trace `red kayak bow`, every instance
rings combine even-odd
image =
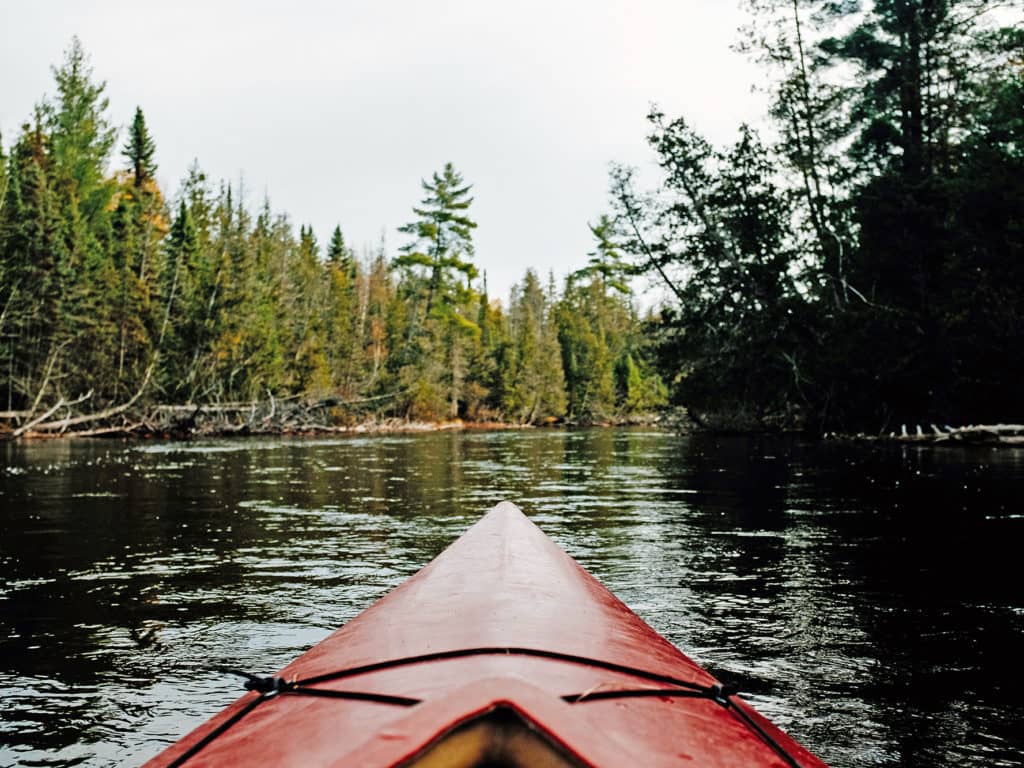
[[[250,678],[248,694],[145,764],[149,768],[250,765],[301,766],[388,766],[468,768],[538,766],[701,766],[705,768],[745,766],[823,768],[825,764],[761,716],[647,625],[509,503],[501,503],[414,576],[271,678]]]

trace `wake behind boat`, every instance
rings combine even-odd
[[[763,717],[647,625],[524,516],[514,504],[504,502],[494,508],[430,564],[271,678],[250,678],[246,695],[147,763],[146,768],[247,765],[302,766],[406,766],[410,768],[561,768],[584,766],[778,766],[822,768],[826,765]]]

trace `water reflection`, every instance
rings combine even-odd
[[[656,432],[599,430],[426,435],[322,440],[250,440],[139,444],[73,441],[3,446],[0,462],[0,765],[107,765],[140,762],[235,698],[238,682],[212,670],[219,664],[265,671],[278,668],[420,567],[495,502],[510,498],[642,616],[716,674],[739,684],[757,706],[834,765],[1021,765],[1021,667],[1012,655],[1024,638],[1024,602],[1014,570],[1024,521],[1015,492],[1024,474],[1024,451],[946,450],[807,444],[790,439],[683,437]]]

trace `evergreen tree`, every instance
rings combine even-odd
[[[630,262],[623,252],[618,240],[619,234],[616,228],[616,222],[606,214],[602,214],[596,224],[588,226],[596,242],[596,249],[589,253],[589,262],[587,266],[574,272],[573,281],[583,281],[598,275],[605,285],[618,291],[623,294],[628,294],[631,290],[628,283],[629,278],[644,271]]]
[[[731,152],[712,148],[680,119],[667,122],[655,110],[651,140],[666,178],[654,196],[636,194],[630,169],[613,169],[614,228],[594,228],[605,247],[596,264],[613,264],[616,247],[633,259],[627,269],[657,274],[672,294],[657,323],[662,365],[676,372],[674,394],[695,413],[729,415],[732,424],[794,423],[807,414],[819,424],[883,428],[893,421],[959,423],[979,414],[1019,413],[1018,397],[997,383],[1022,368],[1019,290],[1019,242],[1010,234],[1020,219],[1019,146],[1011,137],[1020,123],[1020,62],[1024,33],[986,21],[1002,3],[991,0],[880,0],[870,5],[809,0],[747,0],[754,15],[745,46],[775,73],[771,111],[778,143],[767,148],[747,129]],[[636,356],[616,365],[619,397],[628,400]],[[589,346],[564,342],[571,405],[578,376],[572,352]],[[562,333],[585,339],[585,330],[567,318]]]
[[[494,420],[502,418],[503,404],[508,396],[506,374],[512,359],[513,349],[508,320],[499,302],[489,299],[485,274],[483,282],[483,289],[478,298],[476,322],[481,332],[471,347],[469,367],[469,382],[466,388],[467,413],[470,418],[481,420]]]
[[[274,357],[267,352],[268,317],[276,317],[275,307],[268,306],[268,297],[274,289],[273,280],[261,269],[261,258],[267,221],[259,214],[255,228],[245,206],[241,186],[238,196],[227,186],[213,208],[214,227],[211,245],[212,252],[218,255],[216,302],[211,319],[211,347],[208,353],[212,392],[216,392],[218,397],[231,401],[248,400],[265,396],[268,380],[267,362]]]
[[[151,160],[156,145],[147,132],[141,110],[137,109],[125,155],[132,165],[128,174],[119,174],[112,219],[112,237],[108,248],[117,274],[117,301],[114,309],[119,337],[118,342],[116,392],[134,393],[147,374],[160,324],[159,302],[155,300],[159,292],[160,246],[170,227],[168,214],[163,196],[152,174],[156,167]]]
[[[463,399],[463,383],[468,367],[467,343],[480,333],[473,319],[471,280],[477,276],[476,268],[469,259],[473,254],[472,231],[477,225],[467,214],[473,200],[469,195],[471,188],[449,162],[440,173],[434,173],[431,180],[421,182],[427,197],[413,210],[418,218],[398,230],[413,237],[394,261],[394,266],[404,272],[403,291],[412,305],[401,368],[401,380],[411,395],[409,411],[427,419],[442,415],[458,417]]]
[[[566,408],[565,384],[554,314],[553,303],[545,293],[535,272],[528,270],[521,284],[513,290],[509,314],[511,349],[506,361],[504,392],[504,408],[508,416],[521,423],[535,423],[541,419],[563,417]]]
[[[426,194],[420,206],[413,209],[418,219],[399,228],[400,232],[411,235],[413,239],[401,249],[402,255],[395,259],[395,267],[417,272],[426,290],[425,314],[429,317],[436,304],[443,306],[442,313],[452,306],[460,278],[468,283],[477,276],[477,270],[469,260],[473,255],[472,230],[478,226],[467,214],[474,198],[469,197],[471,186],[467,185],[451,163],[447,163],[441,173],[434,173],[431,181],[423,181],[422,186]]]
[[[290,368],[291,376],[290,387],[293,392],[324,392],[330,388],[330,377],[327,346],[324,329],[324,296],[319,247],[311,227],[302,226],[300,230],[299,240],[291,258],[284,305],[289,308],[289,327],[291,338]]]
[[[395,384],[388,377],[391,351],[405,335],[402,321],[404,304],[396,300],[396,292],[383,243],[370,263],[367,276],[366,299],[366,387],[367,391],[383,393]]]
[[[198,332],[192,312],[194,305],[191,298],[195,291],[191,267],[196,260],[199,249],[198,236],[186,200],[181,200],[166,242],[166,261],[161,288],[162,318],[156,346],[161,364],[158,373],[158,386],[175,402],[186,402],[191,389],[185,379],[185,372],[189,370],[190,351],[196,347]]]
[[[241,338],[235,349],[236,358],[231,371],[238,383],[235,389],[241,399],[260,399],[269,392],[286,392],[287,370],[286,341],[282,318],[287,317],[287,307],[283,306],[286,294],[286,275],[282,266],[291,247],[291,230],[286,217],[271,213],[269,201],[265,200],[247,240],[249,253],[242,291],[244,311],[237,332]]]
[[[354,255],[347,245],[341,229],[340,225],[336,225],[332,233],[327,250],[327,262],[346,271],[352,268],[355,260]]]
[[[616,402],[614,371],[616,352],[612,347],[616,339],[611,327],[613,322],[608,313],[612,306],[608,303],[604,284],[599,276],[593,276],[585,284],[578,284],[570,277],[558,309],[558,332],[563,360],[568,412],[572,418],[586,422],[605,421],[615,416]]]
[[[982,198],[999,199],[990,184],[1006,166],[1004,158],[986,172],[986,178],[968,181],[978,123],[1020,51],[1020,35],[995,29],[985,13],[1002,3],[968,1],[880,0],[866,13],[847,15],[854,22],[850,30],[821,44],[828,66],[855,66],[858,83],[849,101],[849,156],[856,169],[850,203],[858,228],[859,243],[850,261],[851,282],[863,295],[853,318],[842,318],[828,329],[830,336],[846,339],[815,377],[830,382],[827,401],[847,406],[833,415],[844,422],[863,418],[883,426],[893,420],[954,423],[997,401],[1007,408],[1016,396],[997,397],[986,383],[979,388],[990,396],[982,399],[964,387],[977,341],[964,317],[981,317],[987,310],[977,300],[987,292],[979,289],[966,302],[959,286],[1000,274],[1000,283],[1013,273],[1012,260],[977,263],[978,243],[962,238],[968,226],[963,189],[981,181]],[[1009,222],[1005,219],[990,222],[999,238]],[[1014,359],[1012,342],[997,357]]]
[[[697,413],[724,415],[745,426],[788,417],[789,404],[796,398],[800,343],[794,319],[805,313],[793,280],[797,254],[789,234],[792,214],[788,197],[776,185],[772,157],[750,128],[741,128],[739,142],[728,152],[717,151],[680,118],[666,123],[662,114],[654,110],[650,117],[654,129],[650,141],[666,174],[659,206],[648,204],[646,214],[658,236],[649,244],[635,233],[623,232],[624,246],[643,268],[653,263],[670,284],[680,303],[665,310],[663,320],[674,329],[666,338],[666,356],[676,359],[676,396]],[[624,193],[615,201],[619,223],[636,221],[632,208],[636,201]],[[598,361],[608,366],[602,349],[600,333],[595,335],[593,356],[579,370],[595,371]],[[588,388],[575,398],[592,397]],[[567,372],[576,365],[567,362]]]
[[[149,290],[141,262],[145,257],[146,243],[139,240],[146,236],[138,207],[122,199],[114,213],[112,246],[113,265],[117,284],[116,301],[112,309],[118,333],[118,346],[114,395],[118,396],[127,391],[134,391],[133,385],[139,381],[151,353],[150,331],[155,326]]]
[[[356,381],[363,364],[363,342],[366,318],[366,303],[360,295],[360,274],[358,262],[346,244],[340,226],[335,226],[328,246],[326,272],[328,281],[327,318],[330,366],[333,378],[343,392],[350,396],[354,393]]]
[[[109,361],[116,357],[117,328],[111,312],[117,300],[116,271],[110,253],[113,231],[110,210],[116,183],[106,175],[106,163],[116,135],[106,118],[105,84],[92,82],[90,66],[79,41],[74,37],[61,67],[53,69],[57,90],[55,101],[43,101],[36,114],[34,160],[22,182],[35,189],[22,188],[20,196],[30,209],[47,200],[38,212],[47,223],[28,239],[35,242],[36,264],[30,271],[47,273],[45,281],[53,291],[34,297],[46,319],[36,343],[49,352],[39,374],[40,386],[35,403],[50,384],[58,383],[56,390],[71,397],[91,389],[96,394],[93,403],[111,398],[116,388]],[[63,353],[74,343],[74,360]],[[44,231],[51,233],[40,240],[38,236]]]
[[[124,157],[129,161],[135,187],[139,188],[148,180],[153,179],[157,166],[154,161],[155,149],[155,143],[149,133],[141,107],[137,107],[130,128],[128,142],[123,153]]]
[[[0,312],[4,315],[2,335],[6,405],[8,409],[35,408],[60,377],[59,357],[68,344],[57,338],[69,256],[66,245],[65,222],[57,195],[53,188],[52,161],[49,142],[38,114],[35,126],[25,125],[9,156],[4,204],[0,212],[0,303]]]
[[[106,87],[105,82],[92,82],[92,70],[79,38],[73,37],[61,67],[52,69],[57,87],[57,94],[55,103],[44,102],[45,126],[49,134],[55,173],[62,183],[71,184],[71,192],[77,199],[81,214],[90,225],[95,225],[98,218],[102,217],[114,190],[113,186],[106,176],[106,164],[116,139],[116,129],[110,125],[105,113],[108,107],[108,99],[103,95]]]

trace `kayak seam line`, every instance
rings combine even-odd
[[[711,689],[711,687],[688,681],[681,680],[672,676],[592,658],[557,652],[520,647],[489,647],[483,647],[437,652],[406,657],[368,664],[314,676],[297,681],[296,685],[306,686],[381,670],[422,663],[485,655],[516,655],[557,660],[619,672],[702,692]]]
[[[394,695],[352,691],[336,691],[328,689],[320,689],[304,687],[297,687],[283,691],[282,695],[293,695],[363,701],[409,707],[420,704],[423,700],[413,698]]]
[[[622,698],[663,697],[704,699],[718,703],[714,689],[702,690],[654,689],[628,689],[624,690],[586,692],[561,696],[560,698],[570,704],[577,704],[595,701]]]

